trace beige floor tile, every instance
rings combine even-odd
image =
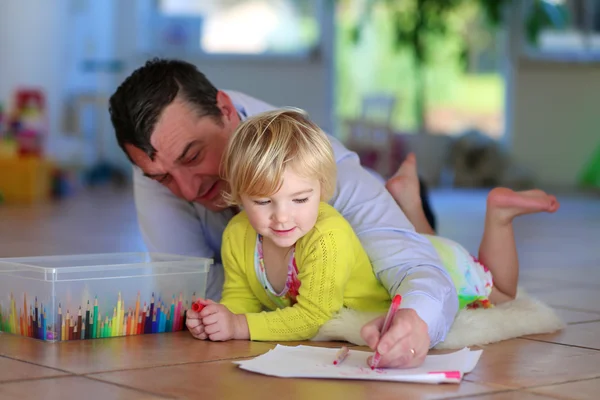
[[[522,270],[520,273],[520,282],[527,282],[538,281],[545,284],[547,283],[551,285],[553,281],[557,284],[556,289],[563,289],[571,286],[592,289],[600,289],[600,270],[596,267],[598,264],[598,257],[595,261],[591,260],[589,261],[585,260],[575,263],[568,263],[572,266],[568,268],[537,268]]]
[[[536,293],[535,296],[536,297],[547,304],[554,306],[564,307],[583,311],[600,312],[600,289],[578,288],[573,288],[571,289],[559,289],[552,291]]]
[[[172,333],[140,336],[59,343],[45,343],[36,340],[7,335],[0,341],[0,354],[45,366],[52,367],[79,374],[166,365],[256,356],[264,353],[274,346],[270,344],[245,341],[231,341],[223,343],[194,340],[188,332]]]
[[[465,397],[461,397],[461,399],[478,400],[542,400],[555,399],[557,398],[544,395],[525,392],[523,391],[512,391],[508,392],[496,393]]]
[[[600,352],[595,350],[559,345],[524,339],[515,339],[486,346],[475,370],[466,376],[466,380],[487,384],[494,384],[514,388],[546,385],[581,379],[592,378],[598,376],[598,365],[600,365]]]
[[[5,400],[42,399],[47,400],[95,400],[118,399],[136,400],[137,399],[164,399],[165,397],[142,392],[109,384],[95,380],[82,377],[68,377],[64,378],[58,378],[18,382],[0,384],[0,399]]]
[[[527,338],[547,342],[586,347],[600,350],[600,322],[587,322],[589,323],[584,323],[567,326],[565,329],[559,332],[550,334],[536,335],[527,336]],[[600,366],[597,370],[600,371]]]
[[[434,399],[485,393],[502,390],[491,386],[464,381],[461,385],[425,385],[384,382],[351,381],[312,379],[291,379],[271,377],[240,370],[236,365],[230,362],[223,361],[212,363],[194,364],[110,373],[90,375],[95,378],[136,388],[143,388],[151,392],[179,397],[205,399],[230,399],[261,400],[278,397],[283,393],[288,400],[319,398],[331,400],[378,399],[397,398],[401,392],[402,398],[419,399]],[[245,392],[239,388],[248,388]]]
[[[580,311],[571,310],[558,307],[554,307],[554,310],[557,314],[565,323],[569,324],[587,322],[596,321],[600,321],[600,313],[596,313]]]
[[[530,392],[553,396],[562,399],[584,400],[585,399],[598,399],[600,396],[600,378],[587,380],[567,383],[563,384],[546,386],[527,390]]]
[[[67,375],[66,373],[52,369],[39,366],[28,363],[10,359],[4,357],[0,357],[0,382],[3,382],[15,380],[29,379],[44,378],[58,376],[63,376]]]

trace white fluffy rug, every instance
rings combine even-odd
[[[471,346],[488,344],[525,335],[553,332],[564,328],[565,324],[550,307],[519,289],[517,299],[489,309],[463,310],[459,311],[454,323],[445,340],[437,345],[435,349],[459,349]],[[358,345],[366,345],[360,336],[360,329],[367,322],[378,316],[378,314],[356,312],[352,310],[344,309],[331,320],[322,326],[318,334],[311,340],[320,341],[339,340],[348,342]]]

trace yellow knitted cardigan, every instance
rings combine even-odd
[[[296,243],[295,254],[299,280],[301,284],[295,305],[280,310],[270,299],[257,278],[254,265],[257,234],[250,224],[246,213],[242,211],[231,220],[223,233],[222,258],[225,273],[225,280],[221,303],[235,314],[246,314],[251,340],[264,341],[279,341],[306,340],[315,336],[321,326],[343,307],[361,311],[386,312],[391,301],[387,291],[376,278],[366,253],[351,226],[336,209],[322,202],[319,207],[318,219],[314,228]]]

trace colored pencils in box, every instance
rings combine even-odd
[[[140,293],[138,290],[136,302],[135,308],[134,319],[133,327],[134,325],[133,334],[136,334],[137,330],[137,325],[139,320],[140,302]]]
[[[74,318],[69,318],[68,333],[68,340],[73,340],[73,334],[75,327],[75,323]]]
[[[118,324],[119,322],[118,329],[119,329],[118,336],[122,336],[126,335],[126,331],[123,329],[124,323],[124,315],[125,311],[124,306],[124,302],[125,301],[121,300],[121,309],[120,314],[118,317]]]
[[[188,300],[186,300],[185,305],[185,306],[182,311],[182,319],[181,330],[183,330],[185,328],[186,324],[187,310],[189,309],[189,305]]]
[[[150,306],[149,310],[149,314],[150,320],[148,324],[148,328],[149,328],[147,333],[152,333],[152,321],[154,314],[154,302],[155,304],[154,291],[152,294]]]
[[[78,328],[78,324],[74,324],[73,333],[72,332],[73,338],[73,340],[80,340],[80,332]]]
[[[108,314],[105,318],[104,324],[102,337],[104,338],[112,336],[111,335],[111,328],[109,319]]]
[[[98,300],[96,295],[94,302],[94,311],[93,316],[94,314],[94,329],[92,329],[92,338],[100,337],[99,336],[99,327],[101,320],[101,319],[98,307]]]
[[[82,313],[81,306],[79,306],[77,321],[77,333],[78,331],[79,335],[76,335],[75,340],[80,339],[80,336],[82,329]]]
[[[27,305],[26,294],[24,294],[24,299],[23,306],[24,316],[23,315],[24,322],[24,326],[23,335],[25,336],[29,336],[28,327],[29,320],[28,311]]]
[[[85,327],[85,335],[82,335],[82,339],[89,339],[90,331],[90,306],[89,301],[88,299],[87,303],[85,315],[85,319],[84,323]]]
[[[96,320],[94,338],[101,338],[102,336],[102,327],[101,325],[102,321],[101,316],[98,310],[97,303],[95,306],[95,316]]]
[[[118,298],[116,310],[116,316],[117,320],[113,321],[113,324],[114,336],[118,336],[119,334],[119,327],[123,324],[119,324],[119,320],[121,313],[121,292],[118,293]]]
[[[148,333],[156,333],[156,328],[157,324],[156,320],[157,316],[157,310],[154,310],[154,312],[151,319],[151,331]]]
[[[61,303],[59,303],[58,312],[58,318],[57,325],[59,330],[58,331],[58,340],[63,340],[62,325],[63,327],[62,320],[62,314]]]
[[[46,340],[47,338],[47,319],[46,308],[44,307],[42,307],[42,334],[41,336],[42,340]]]
[[[117,328],[116,330],[117,322],[117,309],[115,308],[113,308],[113,314],[112,319],[109,320],[110,334],[111,337],[117,336]]]
[[[140,313],[139,320],[138,334],[144,334],[145,332],[145,327],[146,309],[147,307],[145,302],[144,301],[144,305]]]
[[[38,324],[38,319],[39,315],[38,310],[38,303],[37,296],[35,297],[35,301],[34,312],[35,312],[33,321],[34,327],[33,331],[34,335],[33,337],[36,338],[38,338],[38,332],[36,328]]]
[[[152,319],[151,308],[149,305],[146,310],[146,312],[144,324],[144,333],[151,333],[152,323]]]
[[[87,332],[86,324],[82,324],[81,332],[80,333],[79,337],[81,340],[85,340],[86,338],[86,330]]]

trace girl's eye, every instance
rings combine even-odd
[[[266,200],[261,201],[259,200],[255,200],[254,203],[258,205],[266,205],[270,203],[270,201]]]
[[[297,203],[304,203],[308,201],[308,198],[304,198],[302,199],[294,199],[293,201]]]

